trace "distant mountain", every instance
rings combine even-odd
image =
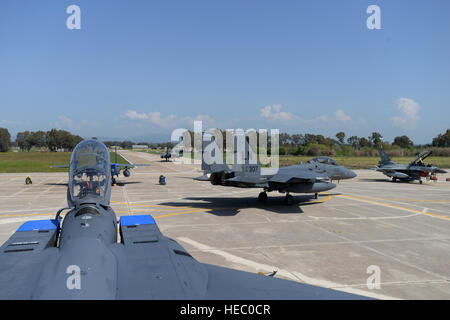
[[[139,142],[158,143],[170,142],[171,133],[150,133],[149,134],[139,135],[140,136],[126,137],[122,137],[100,136],[96,137],[101,141],[127,141],[125,140],[131,141],[137,143]]]

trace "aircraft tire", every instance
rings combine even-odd
[[[286,205],[288,205],[289,206],[294,204],[294,197],[292,195],[288,194],[287,194],[284,199],[285,206]]]
[[[267,193],[265,192],[261,192],[258,197],[258,201],[262,203],[266,203],[268,199]]]

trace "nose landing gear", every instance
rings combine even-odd
[[[262,192],[261,192],[258,197],[259,202],[264,203],[266,203],[268,199],[268,197],[266,191]]]
[[[289,206],[294,204],[295,200],[294,202],[294,197],[288,193],[287,193],[284,199],[284,203]]]

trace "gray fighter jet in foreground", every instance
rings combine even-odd
[[[246,188],[262,188],[264,191],[259,194],[258,200],[264,203],[268,200],[267,192],[276,191],[286,194],[284,201],[285,205],[293,205],[294,199],[290,193],[314,193],[317,200],[318,193],[330,190],[337,186],[333,183],[326,180],[336,181],[353,178],[357,175],[352,171],[344,167],[340,166],[331,158],[322,156],[314,158],[306,163],[279,168],[275,173],[268,169],[264,174],[259,163],[253,164],[249,164],[249,159],[256,158],[252,150],[247,141],[245,143],[245,159],[243,164],[233,164],[232,169],[222,160],[218,163],[208,164],[205,160],[204,152],[209,145],[216,142],[211,141],[209,135],[204,135],[202,145],[202,165],[203,175],[194,179],[200,181],[210,181],[210,184]],[[238,153],[235,147],[234,154]]]
[[[389,156],[385,153],[383,149],[379,149],[381,160],[375,170],[381,172],[385,175],[392,178],[392,181],[395,182],[398,180],[405,181],[409,181],[418,180],[421,185],[422,183],[422,178],[427,178],[435,181],[437,180],[436,173],[446,173],[446,171],[437,167],[432,165],[428,165],[423,162],[425,158],[426,158],[432,154],[432,151],[424,151],[419,154],[413,161],[408,164],[399,164],[390,160]]]
[[[365,297],[305,284],[199,263],[182,247],[175,241],[162,235],[151,215],[121,216],[118,241],[118,223],[115,213],[110,207],[111,179],[109,152],[103,144],[95,140],[85,140],[74,149],[71,159],[67,196],[69,212],[61,219],[62,208],[54,219],[29,221],[22,225],[0,248],[0,299],[361,299]]]

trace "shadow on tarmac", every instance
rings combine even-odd
[[[327,197],[329,195],[319,195],[319,199],[315,202],[314,195],[301,195],[299,196],[294,196],[295,202],[293,205],[289,206],[284,204],[284,196],[269,197],[266,203],[260,203],[256,197],[222,198],[224,197],[191,197],[185,198],[186,202],[169,202],[159,203],[159,205],[178,207],[190,207],[194,209],[205,209],[209,210],[208,212],[217,216],[233,216],[239,213],[242,209],[253,208],[273,212],[279,214],[303,214],[302,206],[315,205],[320,205],[321,198]],[[193,201],[202,201],[200,202],[191,202]]]

